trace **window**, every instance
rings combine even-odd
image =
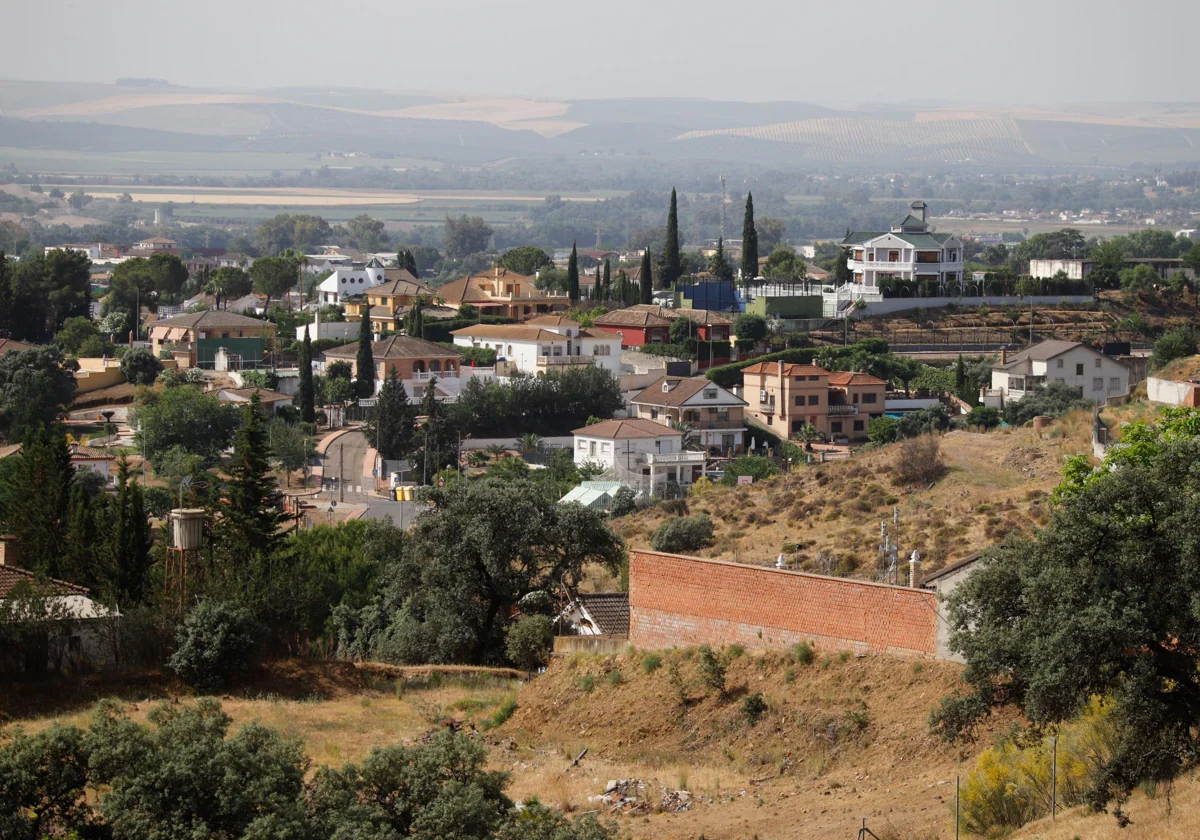
[[[796,406],[801,406],[805,405],[805,397],[802,395],[797,395],[794,399]]]
[[[1093,377],[1092,390],[1095,391],[1102,391],[1104,387],[1104,381],[1102,377]]]
[[[1084,364],[1080,363],[1077,363],[1076,366],[1075,376],[1084,376]]]
[[[859,403],[859,394],[855,392],[852,396],[852,401],[855,405]]]
[[[819,395],[809,395],[808,397],[807,404],[811,406],[819,405],[820,398]]]
[[[1122,388],[1121,381],[1119,377],[1111,377],[1110,380],[1109,391],[1120,391]]]
[[[581,451],[587,451],[587,441],[581,439],[578,443],[578,449]]]
[[[771,415],[767,415],[766,420],[766,424],[769,426],[773,425],[773,416]]]
[[[612,445],[608,442],[603,442],[601,448],[601,452],[604,454],[609,454]]]
[[[1064,368],[1064,360],[1060,358],[1060,359],[1057,360],[1057,368],[1061,369]]]
[[[1097,369],[1101,368],[1103,359],[1100,357],[1096,357],[1094,360],[1094,367]]]
[[[655,440],[655,449],[656,453],[661,453],[662,449],[662,440]]]
[[[659,411],[657,407],[651,407],[650,411],[650,415],[652,420],[657,420],[659,415]]]
[[[843,425],[840,421],[838,422],[832,422],[830,426],[832,434],[841,434],[843,430]]]
[[[717,389],[706,389],[703,393],[703,399],[716,399],[718,395]]]
[[[864,393],[862,396],[862,403],[877,403],[877,394],[873,393]]]
[[[596,455],[596,441],[591,441],[589,447],[589,455],[592,456]]]
[[[859,432],[864,431],[864,421],[860,420],[853,421],[853,427],[854,431]]]

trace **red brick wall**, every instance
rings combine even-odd
[[[937,595],[929,591],[646,551],[633,551],[630,558],[629,590],[631,615],[630,642],[639,648],[658,649],[695,645],[737,643],[751,648],[781,647],[810,640],[822,647],[859,652],[884,652],[904,655],[935,656],[937,649]]]

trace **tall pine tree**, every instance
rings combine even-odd
[[[390,460],[401,459],[411,454],[415,448],[415,413],[402,382],[393,368],[380,388],[373,417],[364,428],[364,433],[368,441],[375,446],[381,457]]]
[[[110,546],[111,564],[107,588],[109,596],[116,599],[118,604],[139,604],[145,597],[151,562],[151,534],[141,488],[132,474],[126,459],[122,458],[118,466],[118,490],[115,505],[115,525]]]
[[[746,201],[743,225],[743,233],[741,269],[743,285],[751,283],[759,275],[759,266],[758,237],[755,225],[753,201],[752,194],[748,192]]]
[[[66,538],[66,559],[63,564],[63,578],[73,583],[95,589],[107,580],[106,567],[109,559],[106,553],[106,539],[112,532],[112,527],[107,518],[108,506],[106,495],[102,490],[93,494],[84,482],[76,480],[71,487],[69,519]]]
[[[567,272],[567,277],[568,295],[572,305],[578,305],[580,298],[580,290],[578,261],[576,244],[573,242],[572,250],[568,261]]]
[[[359,397],[369,397],[374,393],[375,367],[372,344],[372,335],[368,317],[363,317],[361,323],[356,362],[357,374],[355,389]]]
[[[228,489],[228,504],[223,511],[233,542],[239,543],[249,552],[262,556],[272,553],[278,542],[280,525],[284,518],[278,509],[279,499],[276,483],[270,467],[270,449],[266,431],[260,415],[261,405],[256,393],[244,410],[242,426],[235,437],[233,457],[226,471],[230,478]]]
[[[418,448],[411,458],[414,475],[422,475],[422,483],[430,484],[442,469],[452,466],[458,467],[458,429],[436,396],[436,376],[430,376],[418,413],[426,418],[420,428],[415,431],[415,441]]]
[[[420,338],[424,338],[424,326],[423,305],[419,300],[413,304],[406,316],[404,321],[406,334],[411,337]]]
[[[653,301],[653,295],[652,258],[650,249],[648,246],[644,253],[641,266],[640,279],[640,302],[644,304],[651,304]]]
[[[682,263],[680,249],[680,243],[677,206],[677,194],[675,188],[672,188],[666,230],[666,242],[662,268],[659,279],[661,288],[673,289],[682,274]]]
[[[298,398],[302,421],[306,423],[314,423],[316,418],[315,411],[315,395],[312,366],[312,347],[309,333],[306,329],[303,338],[299,361],[299,385]]]
[[[8,338],[12,337],[14,310],[13,292],[9,275],[10,271],[4,250],[0,249],[0,338]]]

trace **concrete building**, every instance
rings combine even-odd
[[[684,433],[657,422],[638,418],[605,421],[573,431],[575,464],[599,466],[605,470],[604,478],[625,483],[636,489],[660,496],[669,484],[689,485],[706,471],[707,455],[702,452],[686,451],[683,446]]]
[[[426,382],[432,377],[442,380],[458,377],[462,360],[461,354],[442,345],[416,338],[405,336],[391,336],[372,343],[372,352],[375,365],[375,392],[394,371],[399,379]],[[325,352],[323,356],[325,363],[341,360],[350,363],[354,378],[358,377],[357,364],[358,343],[354,342]]]
[[[669,425],[673,423],[686,424],[691,427],[695,439],[704,450],[720,454],[731,453],[740,454],[744,448],[746,429],[744,415],[747,404],[744,400],[703,377],[662,377],[635,395],[631,401],[636,418]]]
[[[385,282],[385,273],[383,267],[373,268],[347,269],[340,268],[335,270],[317,286],[317,300],[323,304],[338,304],[350,297],[364,293],[369,289]]]
[[[1089,275],[1094,267],[1092,261],[1081,259],[1040,259],[1029,261],[1029,275],[1034,279],[1050,279],[1056,276],[1060,271],[1066,274],[1068,279],[1077,281],[1085,279]]]
[[[1081,390],[1083,397],[1095,403],[1103,403],[1108,398],[1128,394],[1130,387],[1130,368],[1080,343],[1058,340],[1046,340],[1010,357],[1002,350],[1000,362],[992,368],[991,388],[984,392],[985,401],[1000,407],[1009,400],[1019,400],[1040,385],[1056,382],[1066,384]]]
[[[531,375],[540,375],[552,370],[561,370],[568,366],[591,364],[601,367],[616,375],[620,373],[621,357],[621,340],[615,333],[602,329],[581,327],[578,323],[561,316],[547,315],[534,318],[524,324],[497,325],[479,324],[452,331],[455,346],[490,348],[496,351],[497,357],[515,366],[519,372]]]
[[[745,393],[749,403],[747,414],[785,440],[810,423],[827,440],[865,441],[869,421],[884,414],[887,383],[883,380],[864,373],[842,371],[831,373],[816,365],[788,364],[781,362],[762,362],[743,369]]]
[[[911,209],[921,217],[910,214],[898,221],[887,231],[855,231],[846,236],[841,245],[849,250],[848,265],[854,276],[854,285],[868,294],[878,292],[880,280],[886,276],[898,280],[923,282],[932,280],[947,287],[958,287],[962,279],[963,263],[963,249],[961,240],[953,234],[935,233],[926,221],[926,205],[922,200],[912,203]]]

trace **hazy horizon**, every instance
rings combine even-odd
[[[393,90],[434,95],[521,96],[549,99],[677,98],[757,102],[783,101],[835,104],[965,103],[1031,105],[1196,101],[1196,72],[1190,62],[1190,35],[1200,27],[1200,2],[1150,0],[1132,7],[1114,0],[1064,0],[1051,4],[1020,0],[993,7],[942,0],[917,0],[904,5],[873,0],[805,5],[761,4],[750,13],[711,15],[726,9],[704,1],[648,3],[618,0],[601,7],[536,0],[503,7],[480,0],[451,0],[435,5],[365,0],[341,15],[314,0],[239,2],[219,0],[196,6],[173,6],[142,0],[124,0],[91,6],[72,0],[46,0],[11,10],[12,31],[52,33],[48,38],[12,39],[0,57],[0,79],[108,83],[122,77],[154,77],[185,87],[253,89],[300,87]]]

